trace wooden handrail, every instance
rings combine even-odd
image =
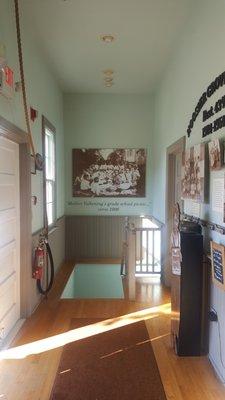
[[[148,219],[153,223],[157,225],[158,226],[154,228],[154,227],[145,228],[139,227],[135,227],[135,225],[132,221],[132,223],[129,222],[129,218],[131,217],[126,217],[126,228],[128,228],[128,230],[160,230],[166,225],[154,217],[150,215],[147,215],[143,218]],[[141,218],[143,217],[138,217]]]
[[[146,219],[150,219],[149,220],[157,225],[162,228],[163,227],[166,225],[164,223],[160,221],[156,218],[153,216],[151,215],[147,216],[149,215],[145,216]]]

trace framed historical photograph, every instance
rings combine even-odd
[[[139,148],[135,149],[73,149],[72,158],[73,156],[73,181],[72,185],[73,197],[145,197],[146,193],[146,160],[147,154],[146,149]]]
[[[211,241],[211,255],[212,273],[212,277],[213,283],[220,287],[221,289],[225,290],[225,247],[222,245],[215,242]]]
[[[219,139],[214,139],[216,140],[213,140],[208,143],[209,155],[209,164],[210,170],[220,170],[222,166],[222,156],[221,145]]]
[[[205,144],[203,143],[194,146],[186,150],[183,154],[182,160],[181,183],[181,195],[183,199],[190,199],[194,200],[198,202],[204,202],[205,192]]]

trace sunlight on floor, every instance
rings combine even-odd
[[[166,337],[170,336],[172,334],[169,332],[163,335],[161,335],[151,339],[149,340],[152,342],[159,340]]]
[[[170,303],[146,309],[136,312],[128,314],[115,318],[109,319],[93,324],[83,327],[67,331],[67,332],[36,341],[0,352],[0,360],[9,359],[22,359],[33,354],[37,354],[57,348],[76,341],[122,327],[142,320],[146,320],[159,317],[160,315],[171,314],[171,303]]]
[[[61,375],[66,373],[71,372],[71,369],[66,369],[68,370],[61,371],[60,374]]]

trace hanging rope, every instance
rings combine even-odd
[[[51,249],[48,242],[48,219],[47,215],[46,192],[46,183],[45,168],[43,168],[43,158],[40,154],[36,154],[35,152],[33,140],[30,125],[29,115],[27,103],[26,88],[25,84],[24,69],[23,60],[22,45],[20,27],[19,8],[19,4],[18,0],[14,0],[16,21],[17,39],[19,61],[21,81],[22,87],[23,101],[25,116],[27,130],[31,151],[34,158],[37,170],[43,170],[44,186],[44,194],[43,192],[44,202],[43,206],[44,208],[44,227],[41,233],[39,238],[39,242],[43,248],[45,252],[45,258],[46,266],[45,264],[46,274],[46,285],[45,289],[42,285],[41,279],[37,279],[37,287],[41,294],[47,295],[51,288],[53,284],[54,278],[54,264]],[[49,279],[49,262],[50,264],[50,282]]]
[[[30,125],[29,115],[27,103],[26,88],[25,83],[24,70],[23,59],[22,46],[21,37],[20,26],[19,7],[18,0],[14,0],[15,10],[16,23],[17,39],[18,53],[19,59],[19,63],[21,80],[22,88],[23,102],[25,115],[26,125],[28,135],[29,143],[31,150],[32,154],[34,158],[36,164],[36,156],[32,135]]]

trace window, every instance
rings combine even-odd
[[[48,227],[54,224],[56,220],[56,176],[55,169],[56,171],[55,148],[55,130],[47,120],[43,117],[43,131],[44,135],[43,142],[45,163],[44,176],[45,183],[44,186],[44,200],[46,204],[47,217],[48,221]]]

